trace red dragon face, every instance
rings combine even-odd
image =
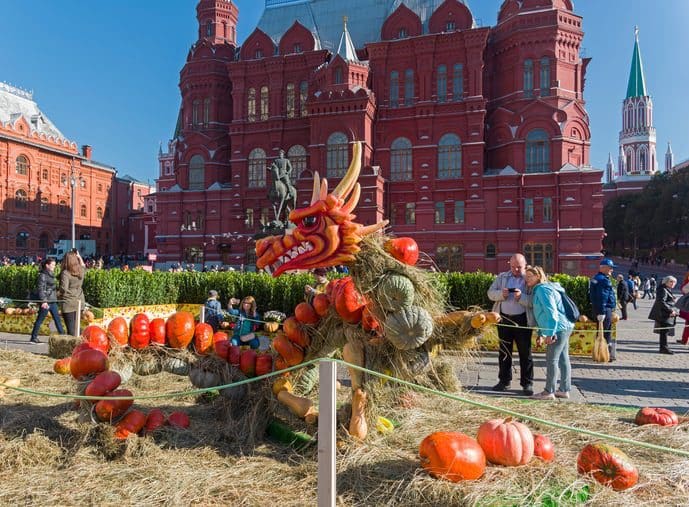
[[[271,236],[258,240],[256,246],[257,268],[262,269],[276,277],[287,271],[313,269],[319,267],[328,267],[351,263],[360,249],[358,245],[362,238],[386,226],[387,220],[374,225],[364,226],[353,221],[356,217],[352,212],[358,202],[360,195],[360,186],[357,180],[360,172],[361,142],[355,142],[352,161],[347,172],[333,192],[328,195],[328,184],[326,179],[320,180],[318,173],[315,173],[311,206],[291,211],[288,219],[297,227],[286,230],[284,236]]]

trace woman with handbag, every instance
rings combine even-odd
[[[659,334],[659,353],[664,354],[672,355],[673,353],[668,346],[667,340],[668,336],[674,336],[674,329],[676,317],[678,313],[675,307],[675,298],[672,291],[678,281],[674,276],[665,276],[658,287],[655,301],[647,318],[654,321],[654,333]]]
[[[678,300],[679,316],[686,321],[685,323],[682,335],[682,338],[677,340],[677,342],[686,345],[689,343],[689,311],[684,309],[685,305],[680,305]],[[680,290],[683,295],[681,299],[686,300],[689,298],[689,272],[687,272],[681,285]]]

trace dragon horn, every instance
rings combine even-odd
[[[361,164],[361,141],[354,142],[352,160],[346,174],[345,175],[332,193],[333,196],[340,198],[344,198],[349,194],[358,178]]]
[[[314,174],[313,189],[311,203],[312,204],[316,203],[319,199],[321,186],[319,175],[319,174],[316,170]]]
[[[322,200],[326,200],[328,193],[328,183],[326,178],[324,178],[321,182],[320,195],[320,199]]]
[[[357,233],[362,237],[366,236],[375,232],[385,227],[389,222],[388,220],[384,220],[384,221],[371,225],[363,227]]]
[[[354,187],[353,191],[348,202],[341,208],[344,213],[351,213],[358,203],[360,196],[361,185],[357,182]]]

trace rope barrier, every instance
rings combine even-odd
[[[406,386],[416,390],[480,408],[489,411],[496,412],[547,426],[597,438],[610,440],[625,444],[677,455],[689,458],[689,450],[675,449],[660,445],[654,444],[571,426],[551,421],[512,410],[473,400],[453,394],[426,387],[337,359],[329,358],[318,358],[286,369],[256,377],[218,386],[156,395],[105,397],[51,393],[11,386],[0,383],[3,387],[27,394],[47,397],[92,400],[110,399],[115,400],[143,400],[173,398],[189,396],[253,383],[312,365],[319,364],[324,361],[329,361],[366,373],[375,377]]]
[[[537,327],[521,326],[517,325],[505,324],[498,323],[494,325],[497,327],[527,329],[538,331],[541,328]],[[576,332],[581,333],[598,333],[598,329],[576,329]],[[625,327],[623,331],[647,331],[650,329],[648,327],[642,328],[629,328]],[[674,329],[676,326],[670,326],[666,327],[653,327],[652,330],[659,330]],[[653,323],[655,321],[649,321],[649,323]]]

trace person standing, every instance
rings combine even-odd
[[[678,313],[674,305],[675,298],[671,291],[675,286],[677,282],[676,278],[672,276],[665,276],[658,287],[655,301],[648,316],[649,319],[654,321],[654,333],[659,334],[659,353],[664,354],[672,355],[673,353],[668,346],[667,340],[668,336],[674,336],[674,329],[676,317]]]
[[[532,330],[528,326],[527,310],[531,305],[531,295],[527,294],[525,277],[526,261],[522,254],[518,253],[512,256],[509,261],[510,270],[499,274],[488,289],[488,298],[494,302],[493,311],[500,314],[505,325],[498,326],[499,348],[499,382],[493,387],[494,391],[502,392],[509,388],[512,378],[512,358],[514,345],[516,344],[519,356],[520,370],[520,382],[524,395],[533,396],[533,382],[534,374],[531,341]]]
[[[79,311],[84,309],[85,303],[85,298],[83,292],[83,283],[85,268],[85,264],[78,251],[75,249],[65,254],[62,263],[60,277],[60,299],[63,300],[62,305],[62,313],[67,329],[69,335],[75,336],[77,319],[80,318]]]
[[[635,310],[638,309],[637,306],[637,293],[636,286],[633,275],[629,274],[626,282],[628,286],[631,301]]]
[[[685,345],[689,342],[689,312],[679,309],[679,316],[686,321],[684,326],[681,340],[676,341]],[[689,272],[687,272],[680,287],[680,290],[683,295],[689,294]]]
[[[599,272],[590,280],[589,287],[589,298],[591,302],[594,313],[598,322],[603,322],[604,336],[609,349],[610,361],[616,361],[616,344],[612,339],[612,313],[616,306],[616,301],[615,292],[612,286],[611,278],[615,265],[611,259],[604,258],[600,261]]]
[[[629,288],[622,274],[618,274],[617,277],[617,288],[616,286],[617,301],[621,311],[621,320],[628,320],[627,305],[630,300],[629,292]]]
[[[37,283],[37,299],[41,301],[40,307],[31,334],[30,343],[39,343],[38,335],[40,328],[48,313],[50,313],[59,334],[64,334],[64,328],[59,313],[57,303],[57,293],[56,289],[55,272],[56,262],[54,258],[46,258],[41,265],[41,270],[38,276]]]
[[[533,395],[534,399],[551,400],[558,398],[569,398],[571,389],[571,367],[569,357],[569,338],[574,327],[573,323],[567,318],[562,300],[562,294],[566,291],[557,283],[549,282],[542,268],[538,266],[526,267],[525,278],[527,286],[531,289],[533,314],[538,328],[537,344],[546,344],[546,380],[544,392]],[[559,390],[556,391],[556,379],[559,368],[560,382]]]
[[[655,295],[657,291],[657,285],[656,276],[655,274],[651,276],[650,281],[650,297],[651,299],[655,299]]]

